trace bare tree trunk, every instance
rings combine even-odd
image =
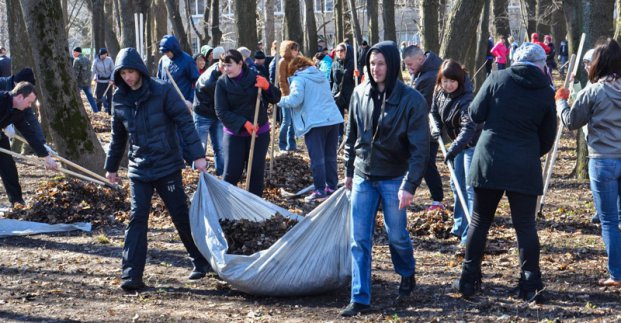
[[[508,11],[508,0],[493,0],[493,20],[492,25],[495,29],[494,30],[494,35],[502,35],[506,37],[510,36],[511,32],[510,29]]]
[[[204,8],[203,17],[203,27],[204,41],[203,45],[209,44],[211,38],[209,34],[209,23],[210,14],[211,0],[207,0]]]
[[[212,47],[219,46],[223,35],[219,25],[219,0],[212,0],[211,5],[211,18],[210,20],[212,25],[211,29],[212,43]]]
[[[543,36],[551,33],[551,21],[552,13],[554,9],[552,2],[552,0],[537,0],[536,10],[537,16],[536,22],[537,22],[536,26],[536,30],[539,35]],[[539,39],[543,40],[542,37]]]
[[[563,39],[565,39],[567,32],[565,19],[563,11],[560,2],[558,6],[552,15],[552,24],[551,26],[553,39],[556,45]]]
[[[134,14],[134,8],[132,0],[118,0],[118,11],[120,15],[120,19],[122,35],[121,47],[123,48],[136,46]]]
[[[305,0],[306,11],[305,18],[305,28],[306,32],[304,34],[304,54],[308,57],[312,57],[317,51],[318,44],[317,39],[317,29],[315,17],[313,4],[314,0]],[[270,44],[267,45],[270,46]]]
[[[344,23],[343,19],[344,15],[343,8],[343,1],[346,1],[344,0],[334,0],[334,11],[335,31],[336,43],[340,43],[343,42],[344,38]]]
[[[274,7],[274,0],[265,0],[264,17],[265,22],[264,29],[264,34],[265,44],[266,48],[271,48],[271,43],[274,41],[275,37]],[[266,55],[271,55],[270,53],[266,53]]]
[[[289,40],[293,40],[299,44],[303,44],[304,40],[304,34],[303,34],[300,16],[300,6],[298,0],[286,0],[283,2],[284,8],[285,16],[284,16],[286,28],[285,38]]]
[[[157,69],[157,65],[161,57],[159,50],[159,43],[162,36],[168,33],[167,30],[167,10],[164,1],[166,0],[154,0],[153,6],[150,9],[150,17],[152,21],[150,28],[151,32],[149,33],[147,50],[149,55],[152,59],[152,63],[149,67],[150,72],[155,75]]]
[[[87,0],[92,2],[90,7],[92,15],[91,23],[92,29],[91,31],[94,42],[94,48],[98,49],[106,46],[106,25],[104,9],[104,0]]]
[[[383,12],[384,34],[384,40],[392,40],[396,42],[398,41],[396,33],[395,16],[395,0],[383,0],[382,10]]]
[[[165,0],[165,2],[168,14],[168,17],[172,24],[174,34],[178,40],[181,46],[182,50],[188,53],[192,53],[192,49],[190,43],[188,42],[188,38],[184,28],[181,15],[179,11],[179,0]]]
[[[252,50],[256,47],[257,43],[256,22],[255,16],[256,8],[256,2],[252,1],[247,2],[239,1],[235,1],[235,24],[238,37],[237,47],[245,46]]]
[[[465,54],[473,43],[471,34],[476,32],[480,16],[485,0],[456,0],[447,22],[444,36],[441,43],[440,56],[445,58],[449,57],[457,60],[461,62],[467,61]]]
[[[35,62],[35,67],[42,89],[39,98],[46,111],[41,121],[49,126],[51,140],[56,146],[57,150],[60,154],[82,166],[99,173],[103,173],[104,152],[92,128],[81,100],[73,71],[67,58],[68,49],[67,44],[67,35],[64,28],[62,8],[59,0],[21,0],[24,19]]]
[[[614,39],[619,43],[621,43],[621,0],[616,0],[615,3],[616,10],[617,14],[617,17],[615,21],[615,30]]]
[[[359,44],[363,41],[361,29],[357,14],[356,1],[354,0],[349,0],[350,15],[351,19],[353,33],[355,38],[357,42],[357,44]]]
[[[439,1],[437,0],[419,1],[420,25],[422,26],[421,37],[423,48],[426,50],[430,50],[438,54],[440,48],[439,41],[438,19],[439,11]]]
[[[489,27],[490,5],[490,0],[485,0],[484,2],[483,9],[480,15],[480,22],[477,31],[477,40],[476,56],[475,63],[473,69],[473,74],[481,66],[485,63],[488,49]],[[480,70],[474,79],[476,92],[481,86],[485,80],[486,76],[485,71]]]
[[[113,19],[114,13],[112,0],[105,0],[104,4],[105,30],[105,43],[111,57],[116,57],[120,49],[120,45],[116,34],[114,30],[114,23]]]
[[[367,15],[369,20],[368,24],[369,34],[369,44],[371,45],[375,44],[379,42],[379,28],[378,9],[378,5],[377,0],[367,0]]]
[[[527,23],[527,33],[529,36],[534,32],[536,32],[537,22],[537,9],[536,11],[537,4],[537,0],[520,0],[523,1],[526,7],[527,11],[528,22]]]

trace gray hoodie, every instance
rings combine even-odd
[[[578,94],[576,99],[571,109],[567,105],[566,101],[558,101],[557,103],[560,117],[563,123],[568,129],[573,130],[578,129],[584,125],[588,125],[588,133],[587,137],[589,156],[591,158],[612,158],[616,159],[621,158],[621,78],[613,81],[607,81],[601,80],[588,86]]]

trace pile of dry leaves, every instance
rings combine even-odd
[[[229,246],[228,253],[231,254],[250,255],[261,250],[267,249],[271,246],[297,224],[297,220],[289,219],[277,213],[273,217],[261,222],[256,222],[243,219],[241,220],[219,220]]]

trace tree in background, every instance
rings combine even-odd
[[[445,58],[449,57],[461,62],[468,62],[467,54],[474,42],[474,37],[481,13],[485,0],[456,0],[448,19],[442,41],[439,56]]]
[[[293,40],[299,44],[304,44],[304,33],[302,27],[300,16],[300,4],[298,0],[284,0],[283,2],[285,15],[284,19],[285,29],[285,34],[284,38],[289,40]],[[314,11],[313,13],[313,19],[314,17]]]
[[[384,40],[392,40],[397,41],[395,19],[395,0],[383,0],[383,7],[382,5],[383,12],[384,34]]]
[[[305,22],[304,43],[304,49],[303,54],[309,57],[313,56],[317,50],[318,44],[317,37],[317,29],[314,11],[314,0],[305,0]],[[269,46],[269,44],[266,45]]]
[[[29,41],[31,46],[35,72],[42,90],[37,97],[43,106],[41,122],[49,129],[49,135],[47,139],[54,143],[58,152],[67,158],[95,172],[102,173],[105,154],[91,126],[78,91],[76,80],[68,56],[69,52],[62,7],[59,0],[21,0],[21,5],[28,38],[18,41]]]
[[[420,24],[421,28],[421,38],[422,46],[426,51],[430,50],[438,54],[440,48],[439,39],[439,0],[430,0],[426,1],[419,1]]]
[[[377,0],[367,0],[367,5],[366,9],[367,9],[369,37],[369,44],[373,45],[379,42],[379,28],[378,9],[378,5]]]

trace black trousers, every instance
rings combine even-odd
[[[444,197],[441,176],[437,168],[436,164],[436,160],[439,147],[439,143],[434,140],[430,140],[429,158],[426,171],[425,170],[424,179],[429,189],[433,201],[442,202]]]
[[[97,106],[100,112],[102,109],[102,103],[105,111],[109,114],[111,114],[112,87],[109,88],[107,92],[105,91],[108,87],[109,83],[101,83],[97,82],[95,91],[96,101]]]
[[[189,213],[186,196],[182,184],[181,171],[177,171],[158,180],[147,182],[132,178],[130,182],[131,194],[131,211],[130,220],[125,233],[125,240],[123,248],[122,273],[122,279],[142,279],[147,255],[147,242],[148,218],[151,207],[151,201],[155,189],[159,194],[171,216],[180,238],[187,251],[194,266],[201,269],[207,268],[208,263],[196,246],[192,237],[189,219]]]
[[[18,173],[15,162],[11,156],[0,152],[0,175],[10,203],[24,203],[22,195],[22,190],[19,181]],[[0,132],[0,147],[4,149],[11,150],[9,138]]]
[[[224,170],[223,177],[226,182],[236,185],[241,180],[242,174],[247,165],[251,143],[251,137],[235,136],[225,133],[223,139],[224,165]],[[250,180],[250,187],[249,191],[257,196],[261,197],[264,189],[264,180],[265,160],[270,141],[270,134],[267,132],[256,136],[252,166],[252,172]]]
[[[540,273],[539,261],[540,255],[540,247],[535,219],[536,202],[537,196],[508,191],[506,191],[510,206],[512,222],[517,235],[520,262],[522,272],[526,271],[538,274]],[[480,266],[484,251],[488,233],[500,200],[505,192],[502,190],[484,189],[475,187],[472,220],[470,224],[467,237],[464,267],[468,272],[480,272]]]

